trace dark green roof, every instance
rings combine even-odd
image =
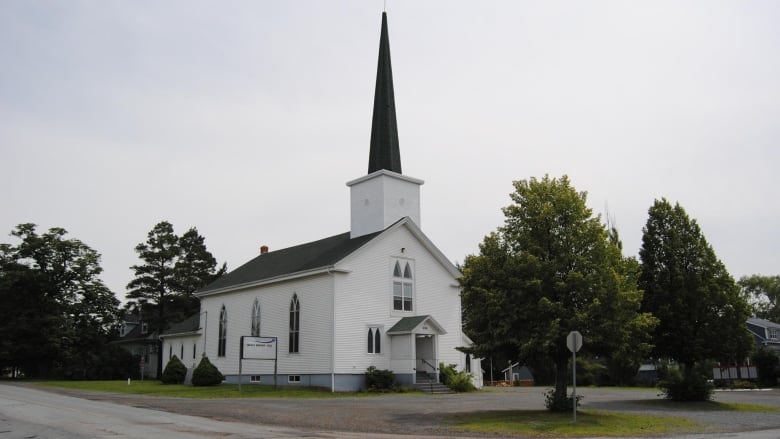
[[[201,314],[197,313],[190,316],[184,320],[180,322],[172,324],[170,328],[163,332],[163,336],[167,335],[178,334],[193,332],[200,330],[200,315]]]
[[[401,174],[401,164],[395,104],[391,62],[386,13],[383,12],[375,90],[368,171],[369,174],[384,169]]]
[[[198,291],[197,295],[259,282],[265,280],[317,269],[330,267],[378,235],[381,231],[351,239],[349,232],[292,247],[266,253],[258,256]]]
[[[409,332],[416,328],[418,325],[430,317],[430,315],[421,315],[423,316],[406,317],[402,318],[386,332],[389,334],[394,333],[402,333]]]

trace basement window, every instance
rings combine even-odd
[[[288,375],[288,383],[299,383],[301,382],[301,378],[300,375]]]

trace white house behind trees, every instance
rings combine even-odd
[[[480,363],[456,349],[471,345],[463,333],[458,270],[420,230],[420,187],[424,181],[402,175],[398,141],[386,14],[383,13],[371,139],[368,174],[347,183],[350,189],[351,230],[347,232],[285,249],[270,251],[264,245],[260,255],[195,293],[201,302],[201,314],[187,327],[172,328],[163,337],[163,358],[166,365],[172,355],[182,356],[186,366],[194,366],[203,352],[230,382],[238,382],[240,336],[278,337],[278,383],[282,385],[305,385],[327,387],[334,391],[356,390],[365,386],[364,373],[369,366],[393,371],[399,384],[411,385],[424,375],[438,376],[438,363],[453,364],[460,370],[473,369],[478,385],[482,384]],[[273,383],[273,361],[243,360],[243,382]]]

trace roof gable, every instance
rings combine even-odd
[[[389,335],[412,334],[420,332],[421,328],[429,332],[430,328],[424,328],[426,322],[434,332],[441,335],[447,333],[433,317],[429,315],[420,315],[422,316],[403,317],[385,333]]]

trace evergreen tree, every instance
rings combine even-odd
[[[166,221],[162,221],[154,226],[147,236],[147,241],[139,244],[134,248],[143,264],[131,266],[136,276],[127,286],[128,309],[141,309],[145,315],[153,315],[149,322],[151,331],[161,333],[167,329],[171,324],[181,320],[198,311],[199,303],[192,293],[224,274],[226,267],[224,263],[220,270],[216,269],[217,261],[206,248],[204,239],[193,227],[180,237],[176,235],[172,224]],[[157,374],[162,374],[162,356],[158,354]],[[160,341],[158,352],[161,347]]]
[[[219,270],[216,269],[217,261],[207,249],[205,243],[205,238],[198,233],[197,229],[192,227],[179,238],[180,254],[174,265],[175,291],[179,303],[178,308],[183,319],[199,309],[199,301],[193,296],[194,292],[210,283],[221,276],[227,271],[226,264],[222,265]]]
[[[735,282],[704,237],[696,221],[691,219],[679,204],[671,205],[666,199],[657,200],[649,210],[649,218],[643,230],[642,245],[640,252],[641,267],[640,286],[644,291],[643,310],[651,313],[660,320],[654,334],[656,356],[674,359],[683,366],[683,376],[692,383],[695,363],[708,359],[742,361],[750,351],[752,342],[745,328],[745,322],[749,315],[748,307]]]
[[[478,255],[469,255],[464,262],[461,279],[465,330],[475,343],[472,349],[479,356],[495,355],[532,362],[550,360],[555,364],[556,382],[551,409],[565,405],[567,382],[567,365],[571,355],[566,346],[566,337],[570,331],[581,331],[585,340],[584,352],[607,353],[621,352],[625,358],[629,350],[641,354],[650,348],[646,334],[655,322],[651,316],[638,313],[642,294],[636,287],[636,276],[631,264],[622,257],[617,240],[611,240],[605,227],[586,205],[586,193],[574,190],[566,176],[556,180],[546,176],[541,180],[533,179],[515,182],[511,205],[504,209],[505,225],[484,239]]]

